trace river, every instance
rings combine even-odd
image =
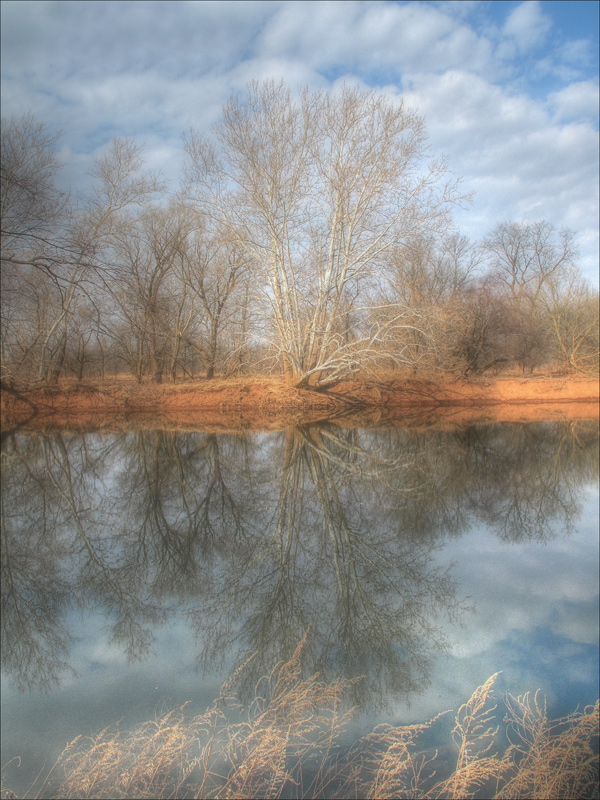
[[[389,427],[362,429],[326,423],[271,433],[215,433],[142,429],[116,433],[13,433],[4,437],[2,451],[2,765],[6,767],[5,784],[21,795],[74,737],[93,733],[116,721],[127,728],[188,701],[195,713],[211,705],[227,675],[254,653],[239,689],[242,702],[250,700],[257,680],[290,655],[308,631],[303,658],[306,673],[319,672],[323,679],[355,678],[346,701],[357,708],[346,736],[352,740],[380,723],[422,723],[445,709],[455,709],[492,674],[498,672],[497,690],[515,695],[540,688],[547,699],[549,716],[559,716],[596,701],[598,690],[598,421],[474,425],[458,429]]]

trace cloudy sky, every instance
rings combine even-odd
[[[585,276],[598,286],[598,3],[591,0],[513,2],[352,0],[268,0],[174,1],[2,2],[2,117],[31,111],[53,130],[62,130],[61,149],[65,182],[82,187],[91,158],[104,150],[113,136],[129,136],[146,143],[148,163],[177,185],[182,165],[182,134],[191,128],[206,129],[218,119],[223,102],[253,79],[282,78],[290,85],[329,89],[342,81],[374,87],[417,108],[426,120],[432,152],[446,154],[453,173],[464,177],[464,189],[475,194],[472,206],[455,214],[463,232],[477,239],[499,222],[543,219],[576,231]]]

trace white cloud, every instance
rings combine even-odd
[[[570,120],[597,120],[599,108],[599,87],[597,81],[589,80],[588,81],[574,82],[559,91],[550,93],[547,103],[554,112],[555,121]]]
[[[474,74],[461,70],[452,70],[440,75],[423,75],[415,79],[413,91],[405,93],[407,103],[425,116],[434,152],[446,152],[453,171],[464,177],[464,190],[475,192],[474,204],[467,212],[458,212],[457,219],[466,234],[477,238],[502,221],[513,219],[544,219],[558,227],[567,226],[576,232],[582,252],[581,264],[589,279],[597,283],[598,203],[598,131],[588,122],[563,122],[550,114],[545,102],[533,100],[523,93],[516,95]],[[585,92],[573,92],[590,98],[587,83]],[[565,102],[572,96],[568,92],[561,98]],[[562,101],[552,99],[553,107]]]
[[[482,0],[439,0],[435,3],[442,12],[450,14],[462,19],[466,19],[470,16],[481,6]]]
[[[550,19],[543,14],[539,0],[526,0],[511,12],[505,23],[503,31],[505,35],[514,42],[519,52],[526,52],[539,46],[544,42],[552,24]]]
[[[503,23],[491,14],[487,3],[367,2],[360,0],[312,2],[141,2],[2,3],[2,67],[3,113],[19,114],[31,109],[54,130],[64,130],[64,151],[89,156],[116,133],[149,142],[153,163],[162,163],[173,185],[182,159],[174,155],[189,126],[206,129],[218,119],[223,102],[252,79],[281,78],[294,87],[332,88],[343,78],[360,85],[378,86],[393,98],[405,90],[407,101],[425,115],[433,153],[446,152],[453,172],[465,178],[465,189],[478,191],[471,210],[457,214],[466,234],[477,237],[501,220],[525,214],[575,228],[579,234],[588,276],[597,283],[597,79],[583,72],[592,63],[590,42],[580,36],[536,51],[556,31],[550,28],[551,6],[545,11],[539,2],[525,2],[513,9]],[[550,89],[545,96],[531,96],[527,78],[545,76]]]
[[[403,71],[439,71],[463,64],[480,70],[489,66],[492,50],[489,42],[480,38],[468,27],[430,5],[419,3],[400,4],[376,2],[366,3],[356,1],[321,3],[287,2],[267,23],[256,41],[256,52],[268,56],[283,56],[300,59],[318,69],[350,68],[359,72],[388,74],[395,73],[399,81]]]
[[[592,49],[593,46],[591,41],[586,39],[577,39],[568,41],[561,45],[557,54],[559,62],[580,68],[589,66],[594,61],[596,54]]]
[[[274,56],[270,57],[263,56],[246,60],[234,68],[229,74],[229,81],[232,90],[243,91],[247,83],[255,80],[261,81],[269,79],[282,80],[289,86],[292,91],[299,87],[308,86],[312,88],[321,88],[327,83],[315,70],[300,59],[292,59]],[[222,100],[223,104],[228,98],[226,94]]]

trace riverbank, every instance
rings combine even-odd
[[[393,378],[348,380],[322,392],[295,389],[276,377],[259,377],[201,380],[170,384],[139,383],[129,379],[107,381],[63,383],[55,387],[39,386],[26,391],[2,390],[1,418],[3,430],[17,426],[37,429],[57,426],[73,428],[117,428],[131,423],[179,428],[214,427],[218,429],[271,429],[335,418],[340,421],[353,419],[359,424],[380,424],[397,421],[425,424],[433,418],[455,425],[478,421],[521,421],[547,419],[586,419],[598,417],[600,391],[598,379],[582,377],[500,377],[469,381]]]

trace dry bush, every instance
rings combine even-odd
[[[502,758],[492,752],[500,726],[494,725],[496,705],[491,705],[493,684],[497,676],[497,672],[474,692],[470,700],[459,709],[452,734],[453,741],[458,750],[456,766],[451,776],[443,782],[435,787],[432,793],[433,797],[467,798],[474,797],[481,788],[486,787],[488,791],[493,783],[497,785],[508,770],[510,762],[506,753]]]
[[[336,740],[352,713],[340,713],[341,699],[352,681],[339,681],[329,684],[322,683],[316,674],[304,681],[301,677],[300,659],[304,638],[289,662],[277,666],[270,674],[259,681],[245,720],[227,727],[219,744],[220,755],[218,761],[224,760],[229,769],[222,784],[222,773],[217,769],[215,781],[213,769],[205,769],[205,778],[199,797],[219,796],[223,798],[256,797],[280,797],[283,792],[305,796],[322,796],[330,776],[324,768],[328,761]]]
[[[186,723],[184,714],[185,706],[168,713],[155,721],[146,722],[127,735],[113,729],[106,729],[94,738],[78,738],[68,746],[59,759],[57,771],[65,775],[55,797],[74,798],[128,798],[176,797],[181,786],[190,775],[195,765],[198,736],[197,726],[194,719],[191,723]]]
[[[598,705],[550,722],[538,695],[506,698],[508,743],[501,744],[493,699],[494,674],[458,711],[452,733],[455,757],[450,765],[435,752],[419,749],[418,738],[443,715],[425,724],[399,727],[381,726],[355,744],[343,758],[339,752],[339,738],[352,712],[341,713],[342,698],[353,681],[323,683],[317,675],[303,679],[300,662],[305,637],[288,663],[280,663],[257,683],[253,702],[243,710],[236,699],[236,688],[248,662],[223,686],[221,695],[207,712],[188,721],[185,705],[126,734],[110,728],[93,738],[78,738],[67,747],[38,790],[32,786],[27,796],[65,798],[261,798],[297,797],[432,798],[598,798]],[[13,793],[3,790],[2,797],[16,797]]]

